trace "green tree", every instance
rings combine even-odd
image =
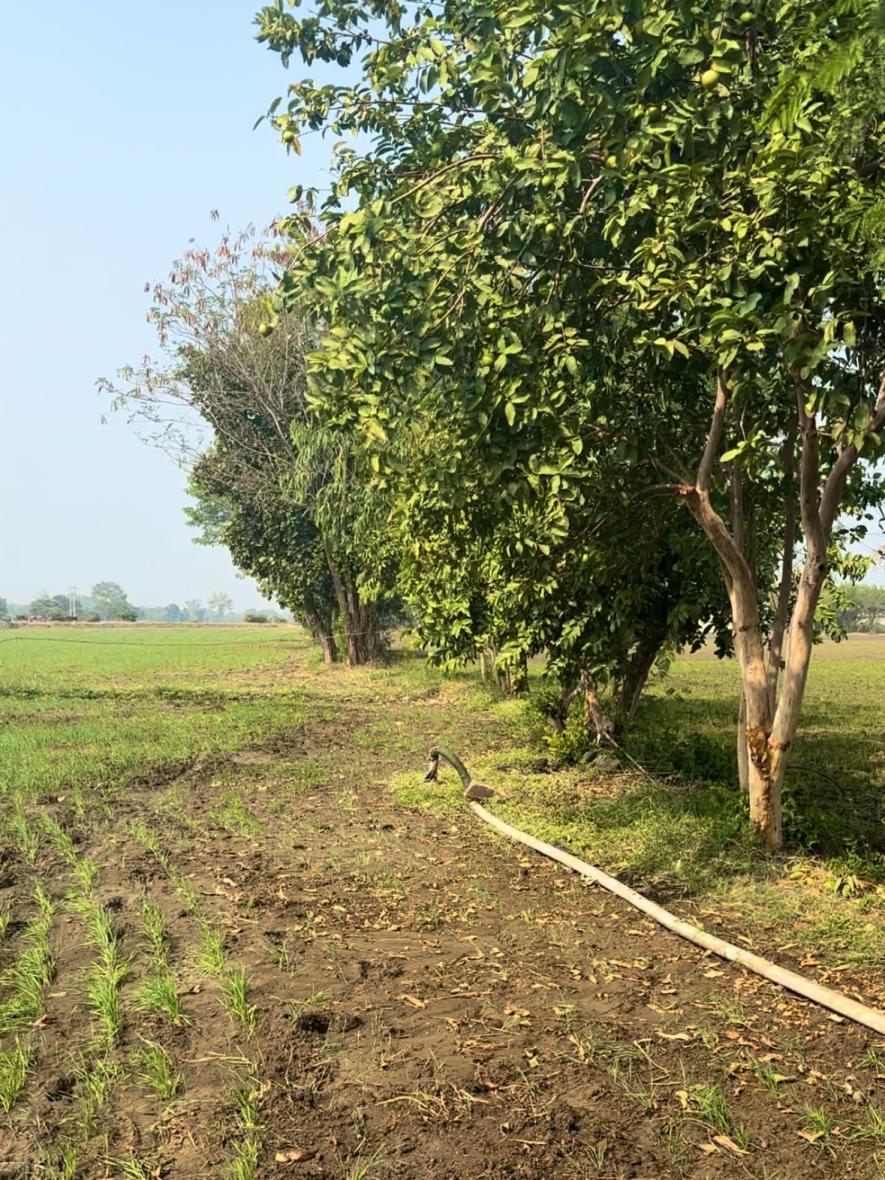
[[[881,486],[874,467],[885,419],[881,256],[867,231],[881,200],[882,127],[863,98],[871,67],[865,54],[879,8],[873,0],[851,0],[826,11],[806,0],[744,4],[702,0],[676,7],[663,3],[513,4],[359,8],[335,0],[302,19],[277,6],[259,13],[259,35],[273,50],[351,67],[361,54],[359,79],[334,85],[298,81],[272,115],[289,146],[307,129],[365,133],[359,148],[340,146],[320,237],[300,214],[288,224],[298,249],[278,297],[282,308],[314,298],[329,328],[311,364],[314,401],[332,421],[358,432],[380,475],[397,460],[396,440],[420,417],[444,416],[455,435],[446,481],[433,474],[415,494],[455,499],[463,456],[481,451],[489,481],[515,499],[527,484],[568,517],[596,451],[618,447],[636,494],[672,496],[687,507],[721,569],[742,683],[745,737],[741,737],[753,824],[772,848],[782,840],[781,787],[798,722],[822,596],[839,561],[840,514],[853,513],[855,534]],[[769,605],[771,564],[756,565],[756,554],[783,551],[778,590]],[[849,130],[856,149],[849,157],[833,139],[834,125]]]
[[[152,314],[164,354],[163,362],[123,371],[121,388],[103,381],[120,405],[151,426],[153,437],[190,470],[197,505],[188,513],[203,543],[225,543],[241,568],[259,578],[266,590],[304,619],[330,659],[335,654],[334,624],[341,619],[347,661],[354,665],[375,658],[381,645],[377,614],[366,597],[365,586],[380,587],[376,541],[365,531],[375,518],[367,511],[365,486],[353,482],[346,438],[321,431],[307,400],[305,358],[316,337],[307,319],[295,309],[278,318],[277,330],[269,335],[264,324],[276,271],[285,265],[287,255],[278,242],[260,240],[249,230],[238,238],[225,237],[215,252],[191,249],[176,265],[169,283],[155,287]]]
[[[90,596],[95,610],[103,619],[118,619],[133,620],[137,615],[136,610],[128,600],[127,594],[119,583],[108,581],[104,581],[93,585]]]

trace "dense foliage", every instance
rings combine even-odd
[[[355,459],[404,531],[402,583],[435,652],[458,657],[490,644],[516,659],[545,648],[566,676],[620,681],[652,629],[657,643],[690,641],[717,623],[722,647],[733,645],[742,669],[744,724],[738,740],[754,824],[772,846],[781,840],[781,787],[804,691],[813,639],[836,572],[861,573],[840,542],[859,534],[882,489],[876,467],[885,415],[882,223],[883,136],[879,6],[871,0],[656,3],[652,2],[372,4],[328,0],[304,16],[280,3],[259,13],[259,38],[284,57],[341,67],[340,84],[298,80],[269,113],[292,150],[303,133],[323,129],[338,136],[331,194],[293,192],[306,206],[286,224],[294,247],[277,299],[281,315],[305,309],[322,333],[310,360],[310,403],[327,426],[360,443]]]

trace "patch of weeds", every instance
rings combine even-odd
[[[857,1130],[852,1137],[856,1139],[867,1140],[872,1140],[885,1146],[885,1112],[873,1105],[868,1105],[866,1112],[866,1119],[864,1125]]]
[[[30,1057],[30,1049],[17,1038],[12,1046],[5,1050],[0,1050],[0,1108],[8,1115],[23,1089],[27,1076]]]
[[[110,1092],[120,1079],[122,1073],[120,1065],[106,1058],[99,1058],[89,1063],[83,1063],[77,1071],[77,1079],[79,1095],[79,1114],[78,1121],[83,1133],[88,1134],[94,1119],[106,1102]]]
[[[0,907],[0,937],[5,937],[11,918],[11,911],[8,905]]]
[[[261,1091],[253,1077],[246,1084],[233,1090],[231,1096],[235,1119],[240,1135],[234,1144],[233,1153],[226,1172],[228,1180],[254,1180],[257,1176],[257,1167],[261,1149],[261,1138],[262,1128],[260,1116],[260,1103]]]
[[[163,1046],[147,1041],[137,1057],[138,1075],[141,1081],[150,1088],[158,1098],[167,1100],[173,1098],[181,1087],[182,1077],[175,1069],[171,1056]]]
[[[748,1051],[746,1055],[747,1063],[755,1076],[761,1088],[766,1092],[775,1097],[779,1097],[781,1084],[792,1079],[788,1076],[778,1073],[769,1062],[763,1061]]]
[[[834,1123],[830,1117],[824,1109],[806,1104],[803,1109],[804,1119],[804,1130],[818,1138],[828,1138],[834,1130]]]
[[[339,1166],[341,1170],[341,1180],[370,1180],[377,1175],[378,1171],[385,1163],[385,1158],[380,1152],[376,1152],[366,1160],[360,1155],[353,1161],[342,1162],[339,1158]]]
[[[52,900],[42,887],[38,881],[34,887],[34,899],[43,918],[48,922],[53,916],[55,912],[55,907]]]
[[[115,958],[109,961],[97,960],[88,973],[86,984],[86,996],[94,1018],[99,1024],[99,1039],[107,1045],[113,1044],[122,1032],[123,1020],[119,997],[119,987],[129,974],[128,963]]]
[[[183,1022],[184,1014],[174,978],[167,971],[147,978],[140,986],[136,995],[135,1004],[140,1010],[153,1013],[160,1013],[166,1016],[170,1023],[177,1026]]]
[[[95,861],[88,857],[81,857],[76,863],[73,868],[73,876],[80,886],[81,890],[85,893],[90,893],[99,874],[99,866]]]
[[[63,829],[54,816],[44,814],[41,818],[41,825],[44,833],[50,845],[71,865],[75,865],[77,858],[76,850],[71,836]]]
[[[255,1006],[248,1003],[248,982],[244,968],[240,966],[231,971],[222,985],[222,994],[225,1006],[231,1016],[241,1023],[249,1037],[254,1033],[257,1013]]]
[[[107,1166],[113,1169],[115,1174],[128,1180],[149,1180],[156,1175],[156,1171],[146,1162],[137,1158],[129,1159],[117,1159],[109,1157],[106,1161]]]
[[[591,1169],[597,1173],[601,1172],[604,1166],[608,1149],[608,1142],[603,1138],[598,1143],[584,1147],[580,1157],[569,1155],[565,1157],[571,1175],[577,1180],[586,1180]]]
[[[11,834],[15,839],[22,855],[29,864],[34,864],[39,846],[39,841],[38,837],[31,827],[26,816],[22,811],[18,810],[11,815],[8,820],[8,828]]]
[[[220,805],[210,813],[210,818],[225,830],[242,835],[257,835],[263,830],[260,820],[248,809],[240,798],[234,794],[228,793],[223,798]]]

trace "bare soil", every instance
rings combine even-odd
[[[664,1177],[870,1178],[885,1174],[875,1155],[885,1149],[869,1110],[881,1109],[885,1060],[881,1039],[679,941],[613,898],[481,827],[469,812],[454,822],[396,806],[384,786],[393,772],[420,768],[445,703],[402,700],[395,707],[409,740],[379,745],[379,717],[387,706],[338,700],[334,717],[309,723],[276,747],[142,777],[117,793],[103,819],[78,819],[56,798],[42,804],[101,867],[97,894],[114,918],[132,973],[121,990],[126,1023],[113,1054],[121,1073],[85,1130],[82,1070],[96,1033],[83,997],[82,976],[93,956],[79,918],[64,907],[71,871],[59,854],[42,848],[38,865],[59,906],[52,935],[56,969],[25,1099],[0,1126],[0,1175],[49,1177],[52,1149],[77,1142],[77,1177],[124,1176],[119,1160],[145,1160],[144,1174],[179,1180],[227,1175],[243,1133],[231,1092],[251,1077],[260,1114],[258,1176],[406,1180],[577,1177],[655,1180]],[[187,1019],[177,1027],[134,1006],[138,985],[151,971],[139,912],[145,895],[163,909],[171,935],[170,959]],[[257,1016],[251,1037],[223,1010],[220,980],[199,964],[199,929],[207,920],[223,932],[228,968],[243,966]],[[140,1082],[132,1061],[146,1040],[164,1045],[182,1074],[180,1093],[160,1101]],[[0,862],[0,903],[29,915],[32,867],[7,851]],[[218,818],[220,801],[234,793],[258,822],[243,830]],[[157,833],[166,863],[135,835],[139,824]],[[0,967],[13,960],[19,935],[13,927],[3,947]],[[825,1131],[810,1111],[826,1114]],[[709,1100],[714,1087],[726,1105]]]

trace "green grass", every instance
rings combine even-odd
[[[165,917],[161,909],[153,902],[149,898],[145,897],[142,902],[141,911],[142,924],[146,935],[151,955],[157,965],[161,966],[166,964],[169,947],[169,935]]]
[[[127,780],[153,768],[185,763],[197,756],[226,752],[291,728],[300,703],[277,673],[297,651],[304,651],[304,637],[290,630],[219,629],[140,627],[128,629],[99,628],[23,630],[0,637],[0,781],[13,782],[16,796],[23,798],[52,793],[103,798]],[[20,836],[31,853],[33,839],[15,819]],[[249,684],[238,687],[237,678],[251,672]]]
[[[627,743],[628,758],[621,773],[584,761],[572,766],[543,758],[546,740],[533,704],[503,700],[479,686],[449,695],[445,734],[475,777],[497,789],[491,808],[511,823],[587,859],[687,916],[707,908],[723,913],[726,929],[758,941],[757,948],[775,956],[780,943],[796,942],[826,965],[885,966],[885,829],[881,822],[885,758],[880,736],[885,726],[885,637],[852,637],[841,645],[826,642],[814,651],[806,701],[785,793],[787,844],[784,856],[770,857],[751,836],[745,800],[736,787],[734,766],[737,672],[732,661],[718,661],[707,651],[675,660],[668,674],[651,683]],[[393,775],[389,782],[399,802],[449,816],[463,811],[456,774],[447,768],[436,785],[423,784],[422,752],[416,752],[414,770]],[[477,714],[487,718],[486,734],[475,740]]]

